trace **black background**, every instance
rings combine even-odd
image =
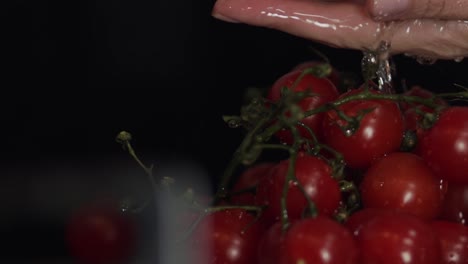
[[[190,161],[200,167],[209,180],[214,181],[221,172],[240,139],[240,133],[227,127],[220,118],[225,114],[237,114],[246,88],[252,86],[267,86],[296,64],[314,57],[308,47],[314,46],[327,55],[338,70],[359,72],[361,53],[357,51],[333,49],[276,31],[239,24],[230,24],[212,18],[210,14],[214,1],[108,1],[24,1],[1,3],[2,33],[1,63],[3,64],[0,103],[1,172],[0,195],[2,239],[8,244],[1,256],[9,259],[38,260],[66,256],[63,240],[63,220],[72,205],[109,189],[119,189],[117,182],[127,182],[130,174],[139,169],[114,140],[117,133],[122,130],[130,131],[134,137],[134,146],[145,162],[159,164],[181,160]],[[451,89],[453,82],[468,86],[467,62],[440,61],[432,65],[421,65],[407,57],[397,55],[395,59],[399,78],[404,79],[409,85],[418,84],[435,91]]]

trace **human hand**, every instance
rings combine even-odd
[[[213,16],[224,21],[242,23],[279,30],[294,35],[331,46],[339,48],[362,50],[376,50],[382,41],[391,42],[391,54],[403,53],[408,55],[439,59],[460,59],[468,56],[468,0],[370,0],[364,4],[357,0],[341,2],[334,1],[298,0],[217,0],[213,10]]]

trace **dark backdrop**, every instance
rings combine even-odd
[[[276,31],[239,24],[229,24],[214,19],[209,15],[214,1],[108,1],[39,1],[17,0],[1,4],[2,28],[2,88],[0,110],[1,165],[0,202],[2,209],[1,231],[9,246],[3,255],[7,258],[37,260],[66,255],[63,243],[63,220],[71,205],[110,188],[116,188],[115,179],[128,179],[129,175],[121,166],[127,163],[133,170],[139,170],[113,139],[120,130],[129,130],[134,136],[134,146],[145,162],[160,164],[181,160],[190,161],[202,170],[207,179],[214,181],[224,167],[240,139],[240,132],[227,128],[220,117],[224,114],[237,114],[245,88],[252,86],[267,86],[296,64],[313,57],[309,49],[310,45],[325,53],[339,70],[359,72],[361,52],[333,49]],[[442,61],[432,65],[421,65],[406,57],[396,56],[399,78],[406,80],[408,84],[419,84],[433,90],[450,89],[452,82],[468,85],[465,62]]]

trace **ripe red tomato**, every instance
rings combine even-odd
[[[359,210],[350,215],[345,221],[344,226],[350,230],[353,235],[357,237],[362,227],[365,225],[375,217],[381,215],[398,213],[396,211],[388,209],[380,208],[363,208]]]
[[[455,264],[468,263],[468,228],[465,226],[459,223],[450,222],[446,221],[431,221],[431,226],[435,232],[440,243],[441,258],[439,264]]]
[[[326,63],[321,61],[315,60],[311,60],[313,61],[305,61],[296,65],[292,70],[292,71],[299,70],[303,70],[317,66]],[[331,66],[331,71],[329,75],[326,77],[338,88],[341,84],[341,78],[340,73],[335,67]]]
[[[408,91],[404,92],[404,95],[412,96],[416,96],[422,98],[432,98],[435,94],[432,92],[419,86],[412,86]],[[400,106],[401,106],[402,111],[404,112],[409,109],[419,108],[423,111],[428,112],[433,112],[433,109],[418,103],[413,103],[401,102]],[[448,104],[444,99],[440,98],[436,98],[435,103],[438,105],[443,106],[447,106]]]
[[[298,104],[303,111],[311,110],[323,105],[334,100],[339,96],[339,92],[333,83],[326,78],[319,78],[311,74],[307,74],[298,82],[297,86],[293,87],[292,86],[296,81],[303,71],[300,70],[296,70],[287,73],[276,80],[268,92],[267,99],[268,99],[274,102],[279,101],[281,97],[281,91],[285,86],[289,89],[293,89],[294,92],[301,92],[309,90],[316,95],[304,98]],[[321,125],[324,114],[322,113],[303,118],[302,123],[310,128],[318,139],[322,139]],[[290,131],[285,129],[278,132],[276,135],[280,141],[291,145],[293,141]],[[297,126],[302,137],[311,138],[310,133],[301,126]]]
[[[429,168],[420,157],[412,153],[400,152],[393,152],[382,158],[372,165],[364,175],[363,179],[360,185],[361,197],[363,206],[367,208],[384,208],[403,211],[425,219],[432,219],[438,216],[440,212],[442,201],[440,182]]]
[[[453,184],[449,183],[443,202],[442,209],[439,218],[444,220],[461,223],[462,224],[468,224],[468,185],[464,184]]]
[[[421,142],[421,155],[429,166],[440,178],[445,179],[450,183],[468,184],[468,107],[455,106],[446,108],[440,115],[437,121],[424,137]]]
[[[257,255],[257,249],[261,236],[261,230],[253,215],[245,210],[239,209],[229,209],[212,213],[206,216],[199,224],[190,238],[191,245],[192,263],[209,263],[216,264],[221,263],[225,264],[234,263],[241,263],[243,264],[256,263]]]
[[[336,264],[352,264],[357,263],[358,253],[358,247],[350,231],[334,220],[328,217],[323,216],[319,216],[315,218],[305,218],[293,223],[288,230],[284,239],[284,250],[281,264],[297,263]]]
[[[66,223],[66,243],[72,257],[84,264],[106,264],[127,263],[136,251],[136,223],[132,217],[127,214],[120,211],[117,203],[103,201],[84,205],[77,210],[72,212]]]
[[[258,264],[267,264],[280,263],[280,260],[284,251],[284,234],[282,228],[282,224],[280,220],[269,227],[266,231],[262,236],[258,248]]]
[[[257,185],[262,178],[268,176],[272,167],[276,164],[272,162],[264,162],[256,164],[251,167],[246,168],[246,170],[241,173],[237,179],[231,191],[233,193],[245,190],[251,188],[256,188]],[[243,192],[241,193],[231,196],[229,203],[233,204],[242,205],[254,205],[255,192]]]
[[[373,110],[366,114],[360,121],[360,125],[350,136],[343,132],[343,127],[349,124],[339,116],[336,111],[332,110],[326,113],[323,123],[324,142],[332,148],[343,154],[345,162],[350,168],[359,169],[364,169],[369,167],[372,162],[388,153],[393,152],[399,149],[402,139],[404,128],[403,117],[396,103],[388,100],[354,100],[341,105],[337,108],[350,117],[356,117],[362,111]],[[358,93],[363,92],[363,88],[359,88],[346,93],[342,94],[339,99]],[[378,93],[376,90],[372,92]]]
[[[295,174],[297,179],[318,209],[319,213],[326,215],[332,215],[338,207],[341,199],[341,195],[338,182],[332,176],[332,169],[324,160],[316,156],[310,155],[304,152],[300,152],[295,163]],[[256,204],[261,206],[265,205],[269,206],[262,212],[262,216],[268,224],[279,220],[282,213],[281,206],[281,200],[285,181],[289,164],[289,160],[282,160],[273,170],[271,176],[263,178],[260,182],[258,186],[256,198]],[[288,182],[289,189],[287,197],[287,203],[288,217],[293,220],[301,218],[302,214],[308,207],[307,199],[295,183]]]
[[[407,263],[416,264],[439,264],[440,256],[440,248],[438,239],[428,223],[416,217],[401,213],[399,214],[378,216],[374,218],[362,227],[357,238],[360,251],[360,263],[364,264],[376,263],[383,264]]]
[[[424,105],[417,103],[411,103],[401,102],[400,105],[404,116],[405,124],[405,130],[414,131],[416,135],[416,143],[415,147],[412,152],[420,155],[421,151],[421,142],[427,132],[423,125],[423,113],[434,113],[434,109],[428,107]],[[434,96],[434,94],[428,90],[422,88],[418,86],[415,86],[403,94],[413,96],[424,98],[430,98]],[[446,106],[449,104],[441,98],[437,98],[435,101],[436,104],[440,106]]]

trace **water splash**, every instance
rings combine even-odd
[[[378,86],[378,90],[388,94],[394,93],[394,89],[392,83],[392,73],[394,72],[394,68],[390,61],[390,51],[391,45],[389,41],[382,40],[376,50],[370,50],[364,51],[363,57],[361,62],[361,66],[363,73],[364,78],[368,80],[376,79]]]

